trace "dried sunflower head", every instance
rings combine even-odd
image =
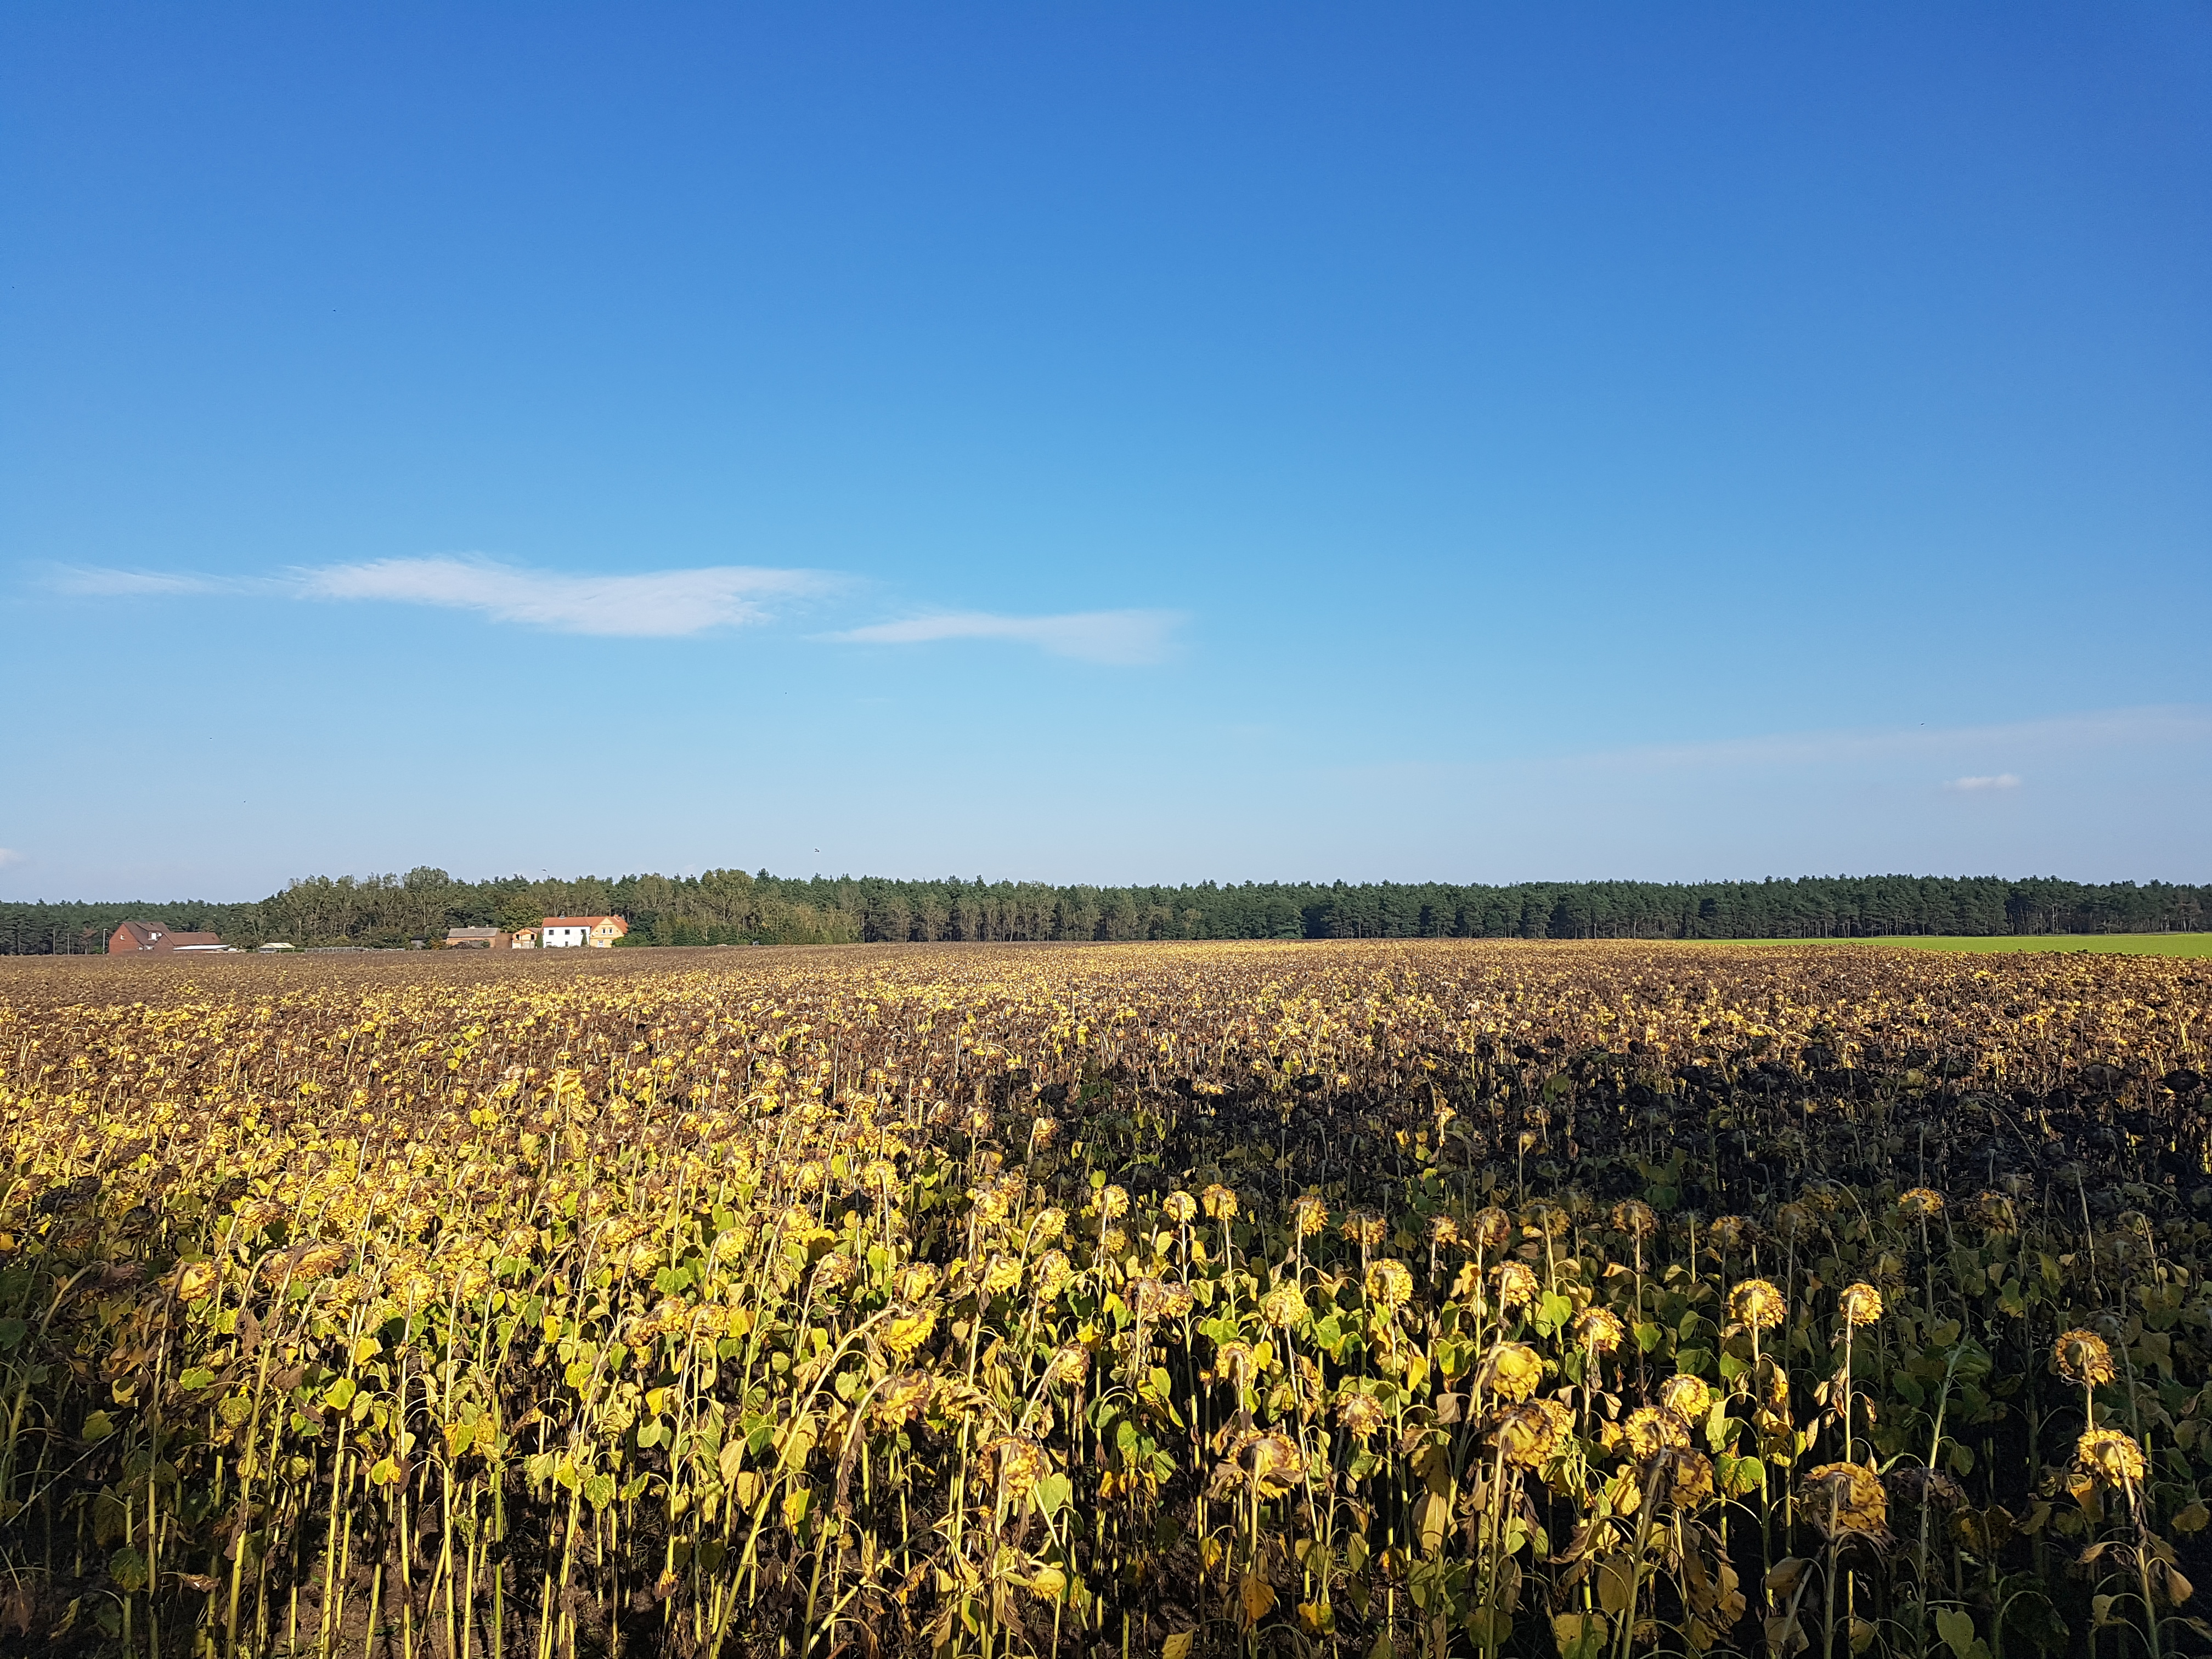
[[[1511,1218],[1504,1209],[1495,1206],[1487,1206],[1477,1212],[1469,1222],[1469,1235],[1480,1248],[1494,1249],[1504,1243],[1512,1232]]]
[[[1327,1205],[1322,1199],[1310,1194],[1303,1195],[1292,1204],[1292,1217],[1297,1236],[1302,1238],[1317,1236],[1325,1229],[1327,1223]]]
[[[1268,1500],[1284,1496],[1303,1476],[1303,1462],[1296,1442],[1279,1431],[1261,1434],[1245,1449],[1244,1456],[1259,1497]]]
[[[1197,1201],[1187,1192],[1178,1190],[1169,1193],[1163,1201],[1163,1211],[1169,1219],[1179,1224],[1188,1224],[1196,1214],[1198,1210]]]
[[[1238,1197],[1233,1189],[1219,1183],[1213,1183],[1205,1188],[1201,1197],[1202,1207],[1208,1217],[1217,1221],[1232,1220],[1238,1212]]]
[[[1748,1224],[1743,1217],[1731,1214],[1715,1218],[1708,1228],[1708,1240],[1717,1249],[1725,1253],[1733,1254],[1741,1250],[1747,1239]]]
[[[1295,1286],[1286,1284],[1275,1286],[1261,1299],[1260,1309],[1262,1318],[1272,1329],[1287,1329],[1300,1323],[1307,1315],[1307,1304],[1304,1293]]]
[[[1079,1343],[1068,1343],[1054,1350],[1046,1364],[1045,1380],[1052,1384],[1066,1385],[1081,1381],[1087,1372],[1091,1360],[1090,1352]]]
[[[878,1429],[887,1430],[897,1427],[915,1418],[927,1402],[933,1381],[927,1370],[915,1370],[890,1378],[878,1389],[871,1414]]]
[[[1538,1351],[1528,1345],[1516,1342],[1497,1343],[1484,1358],[1477,1373],[1476,1385],[1510,1403],[1529,1399],[1541,1381],[1545,1364]]]
[[[1939,1192],[1925,1188],[1916,1188],[1903,1193],[1897,1201],[1899,1210],[1908,1218],[1924,1220],[1936,1218],[1941,1215],[1946,1201]]]
[[[1047,1252],[1039,1260],[1032,1275],[1032,1287],[1037,1297],[1048,1302],[1056,1299],[1073,1279],[1074,1271],[1069,1258],[1064,1251],[1055,1249]]]
[[[1702,1453],[1685,1449],[1670,1449],[1659,1455],[1658,1466],[1662,1495],[1681,1510],[1696,1510],[1712,1500],[1715,1495],[1714,1468],[1711,1460]]]
[[[1559,1426],[1551,1413],[1542,1409],[1541,1402],[1531,1402],[1509,1407],[1495,1415],[1491,1433],[1491,1443],[1510,1467],[1523,1470],[1539,1468],[1556,1449],[1559,1437]]]
[[[2107,1385],[2114,1380],[2118,1373],[2108,1346],[2102,1337],[2085,1328],[2073,1328],[2060,1334],[2052,1349],[2053,1363],[2060,1373],[2076,1384],[2092,1388]]]
[[[904,1300],[918,1302],[927,1298],[935,1289],[943,1277],[938,1266],[926,1262],[912,1263],[900,1271],[894,1281],[899,1296]]]
[[[1352,1211],[1344,1218],[1340,1229],[1343,1237],[1351,1243],[1370,1249],[1380,1245],[1386,1236],[1387,1225],[1384,1218],[1371,1210],[1363,1208]]]
[[[1689,1450],[1689,1426],[1680,1414],[1662,1407],[1647,1406],[1636,1408],[1620,1425],[1617,1437],[1632,1458],[1642,1464],[1668,1450]]]
[[[1713,1396],[1711,1389],[1701,1377],[1687,1373],[1678,1373],[1661,1384],[1657,1393],[1660,1406],[1674,1412],[1689,1424],[1694,1425],[1705,1418],[1711,1410]]]
[[[1977,1195],[1971,1207],[1971,1217],[1991,1234],[2009,1235],[2017,1230],[2016,1215],[2012,1200],[1998,1191],[1984,1191]]]
[[[1887,1498],[1881,1480],[1872,1469],[1854,1462],[1836,1462],[1817,1467],[1806,1476],[1802,1500],[1805,1513],[1830,1539],[1853,1533],[1880,1536],[1887,1531]]]
[[[1863,1328],[1876,1322],[1882,1316],[1883,1304],[1881,1294],[1873,1285],[1862,1282],[1851,1285],[1839,1294],[1838,1311],[1845,1324],[1851,1328]]]
[[[1650,1205],[1640,1200],[1630,1199],[1615,1205],[1611,1214],[1612,1225],[1615,1230],[1627,1234],[1632,1238],[1641,1240],[1656,1232],[1658,1225],[1656,1215]]]
[[[2078,1438],[2074,1462],[2076,1468],[2094,1481],[2112,1487],[2141,1484],[2147,1472],[2147,1462],[2142,1448],[2133,1437],[2118,1430],[2095,1429],[2085,1432]]]
[[[1524,1262],[1510,1260],[1498,1264],[1492,1272],[1492,1289],[1500,1309],[1509,1310],[1533,1301],[1539,1288],[1534,1272]]]
[[[1366,1275],[1365,1290],[1370,1299],[1387,1310],[1394,1311],[1410,1302],[1413,1286],[1411,1273],[1403,1263],[1394,1259],[1383,1259],[1372,1263]]]
[[[910,1363],[916,1352],[928,1340],[937,1325],[937,1311],[932,1305],[903,1308],[894,1312],[883,1327],[882,1342],[902,1364]]]
[[[1572,1337],[1578,1345],[1595,1353],[1605,1353],[1617,1349],[1625,1337],[1626,1329],[1622,1321],[1608,1309],[1593,1305],[1576,1316],[1570,1328]]]
[[[1018,1503],[1028,1498],[1050,1467],[1043,1449],[1027,1437],[1009,1435],[989,1443],[981,1449],[994,1468],[996,1489],[1004,1500]]]
[[[1802,1237],[1814,1231],[1819,1224],[1813,1209],[1802,1202],[1790,1201],[1781,1206],[1776,1210],[1773,1224],[1776,1232],[1785,1240]]]
[[[1731,1318],[1756,1330],[1767,1330],[1780,1325],[1786,1315],[1786,1304],[1779,1290],[1768,1280],[1754,1279],[1743,1281],[1734,1287],[1729,1302]]]
[[[210,1261],[197,1261],[185,1263],[177,1270],[174,1281],[178,1298],[188,1304],[204,1300],[214,1293],[220,1280],[220,1268],[216,1262]]]
[[[1382,1427],[1388,1414],[1373,1396],[1365,1393],[1348,1389],[1338,1393],[1333,1413],[1341,1428],[1364,1443]]]
[[[1457,1222],[1450,1216],[1438,1215],[1431,1218],[1428,1231],[1432,1248],[1440,1249],[1450,1248],[1461,1243],[1462,1236]]]

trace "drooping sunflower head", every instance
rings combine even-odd
[[[1338,1395],[1334,1407],[1334,1413],[1340,1426],[1364,1444],[1383,1426],[1387,1415],[1382,1407],[1371,1395],[1347,1389]]]
[[[2094,1429],[2084,1433],[2078,1438],[2074,1462],[2076,1468],[2094,1481],[2114,1488],[2141,1484],[2147,1472],[2147,1462],[2141,1446],[2131,1436],[2116,1430]]]
[[[1275,1329],[1288,1329],[1300,1323],[1306,1317],[1307,1304],[1304,1294],[1293,1285],[1285,1284],[1275,1286],[1261,1299],[1260,1309],[1262,1318],[1270,1328]]]
[[[1162,1202],[1163,1212],[1170,1221],[1179,1224],[1187,1224],[1197,1214],[1198,1202],[1187,1192],[1177,1190],[1170,1193]]]
[[[1689,1426],[1679,1413],[1664,1407],[1646,1406],[1636,1408],[1620,1425],[1619,1440],[1631,1457],[1643,1464],[1667,1451],[1690,1449]]]
[[[1351,1243],[1370,1249],[1381,1245],[1386,1235],[1387,1226],[1384,1218],[1372,1210],[1362,1208],[1352,1211],[1345,1218],[1340,1229],[1343,1236]]]
[[[1492,1272],[1492,1288],[1499,1307],[1508,1310],[1528,1304],[1535,1297],[1539,1286],[1534,1270],[1525,1262],[1510,1260],[1498,1265]]]
[[[1395,1312],[1410,1301],[1413,1286],[1411,1274],[1404,1264],[1397,1260],[1386,1258],[1373,1262],[1366,1275],[1365,1288],[1370,1301],[1388,1310]]]
[[[1065,1251],[1054,1248],[1040,1257],[1032,1275],[1032,1287],[1037,1297],[1048,1302],[1056,1299],[1073,1277],[1073,1267]]]
[[[1209,1184],[1201,1195],[1201,1205],[1209,1218],[1220,1222],[1232,1220],[1238,1214],[1238,1198],[1234,1189],[1219,1183]]]
[[[1687,1511],[1698,1510],[1712,1500],[1715,1495],[1714,1468],[1710,1457],[1693,1449],[1671,1449],[1660,1454],[1658,1463],[1663,1497],[1678,1509]]]
[[[1532,1401],[1509,1407],[1497,1413],[1491,1433],[1491,1443],[1510,1468],[1524,1470],[1538,1468],[1550,1457],[1559,1443],[1559,1428],[1552,1414],[1542,1408],[1542,1402]]]
[[[1326,1228],[1328,1214],[1326,1202],[1317,1196],[1309,1194],[1299,1197],[1292,1206],[1293,1220],[1298,1237],[1304,1238],[1317,1236]]]
[[[1495,1206],[1487,1206],[1478,1211],[1470,1220],[1469,1234],[1479,1246],[1485,1249],[1494,1249],[1504,1243],[1511,1235],[1513,1223],[1504,1209]]]
[[[1626,1333],[1623,1322],[1607,1308],[1593,1305],[1576,1316],[1570,1327],[1571,1334],[1578,1345],[1595,1353],[1604,1353],[1618,1349]]]
[[[1908,1218],[1921,1220],[1931,1220],[1941,1216],[1945,1206],[1945,1200],[1941,1194],[1930,1188],[1915,1188],[1901,1194],[1897,1201],[1899,1210]]]
[[[940,1281],[942,1275],[939,1267],[927,1261],[909,1265],[900,1272],[895,1281],[898,1294],[906,1300],[919,1301],[927,1297]]]
[[[1447,1215],[1438,1215],[1431,1218],[1428,1231],[1431,1248],[1446,1249],[1460,1243],[1462,1239],[1461,1231],[1455,1219]]]
[[[1858,1282],[1849,1286],[1838,1295],[1838,1312],[1847,1326],[1855,1329],[1866,1328],[1878,1322],[1884,1312],[1881,1294],[1872,1285]]]
[[[1005,1500],[1018,1503],[1028,1498],[1050,1468],[1043,1449],[1024,1436],[1006,1436],[988,1443],[983,1449],[994,1470],[998,1492]]]
[[[213,1261],[196,1261],[185,1263],[178,1271],[175,1277],[176,1293],[179,1301],[193,1303],[204,1300],[214,1293],[220,1280],[220,1267]]]
[[[2052,1354],[2053,1363],[2061,1374],[2077,1385],[2093,1388],[2110,1384],[2118,1374],[2107,1342],[2094,1332],[2081,1328],[2063,1332],[2054,1345]]]
[[[1832,1538],[1853,1533],[1879,1536],[1887,1531],[1887,1497],[1878,1475],[1863,1464],[1845,1462],[1819,1466],[1810,1472],[1804,1481],[1802,1510],[1826,1536]]]
[[[905,1308],[893,1313],[883,1326],[883,1344],[902,1364],[910,1363],[915,1353],[934,1332],[938,1316],[933,1306]]]
[[[871,1413],[877,1428],[884,1430],[894,1429],[912,1419],[927,1404],[933,1381],[927,1370],[915,1370],[890,1379],[878,1389]]]
[[[1710,1413],[1713,1398],[1712,1389],[1701,1377],[1689,1373],[1678,1373],[1661,1384],[1658,1392],[1659,1403],[1692,1425],[1703,1420]]]
[[[1615,1205],[1611,1213],[1611,1220],[1613,1229],[1638,1240],[1646,1238],[1657,1231],[1657,1216],[1650,1205],[1640,1200],[1630,1199]]]
[[[1772,1329],[1782,1322],[1786,1314],[1786,1304],[1780,1291],[1768,1280],[1754,1279],[1740,1282],[1730,1293],[1729,1312],[1734,1320],[1757,1330]]]
[[[1089,1352],[1079,1343],[1068,1343],[1054,1351],[1048,1362],[1045,1374],[1048,1382],[1066,1386],[1081,1381],[1087,1372],[1091,1359]]]
[[[1482,1362],[1477,1375],[1477,1385],[1507,1402],[1518,1402],[1530,1398],[1542,1380],[1545,1364],[1537,1350],[1525,1343],[1501,1342],[1493,1346]]]
[[[1259,1434],[1244,1449],[1244,1456],[1258,1495],[1265,1500],[1285,1496],[1301,1479],[1304,1467],[1296,1442],[1279,1431]]]

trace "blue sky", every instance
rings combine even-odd
[[[1051,879],[1692,878],[1886,870],[2212,880],[2212,13],[2201,6],[2069,7],[141,7],[17,4],[0,28],[0,895],[256,897],[295,875],[439,864],[460,874],[745,868]]]

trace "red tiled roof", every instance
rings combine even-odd
[[[222,941],[216,933],[199,932],[181,932],[172,928],[165,922],[132,920],[122,921],[115,931],[125,933],[137,950],[177,949],[190,946],[219,946]]]
[[[545,927],[581,927],[588,928],[607,922],[623,923],[622,917],[611,916],[565,916],[544,918],[539,926]]]

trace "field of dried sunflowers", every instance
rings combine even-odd
[[[1613,1659],[1647,1653],[2157,1656],[2212,1647],[2192,1602],[2212,1491],[2212,1196],[2204,1111],[2212,963],[1655,945],[1439,943],[867,949],[14,965],[0,970],[0,1649],[16,1652],[563,1658],[576,1655],[1522,1655]]]

